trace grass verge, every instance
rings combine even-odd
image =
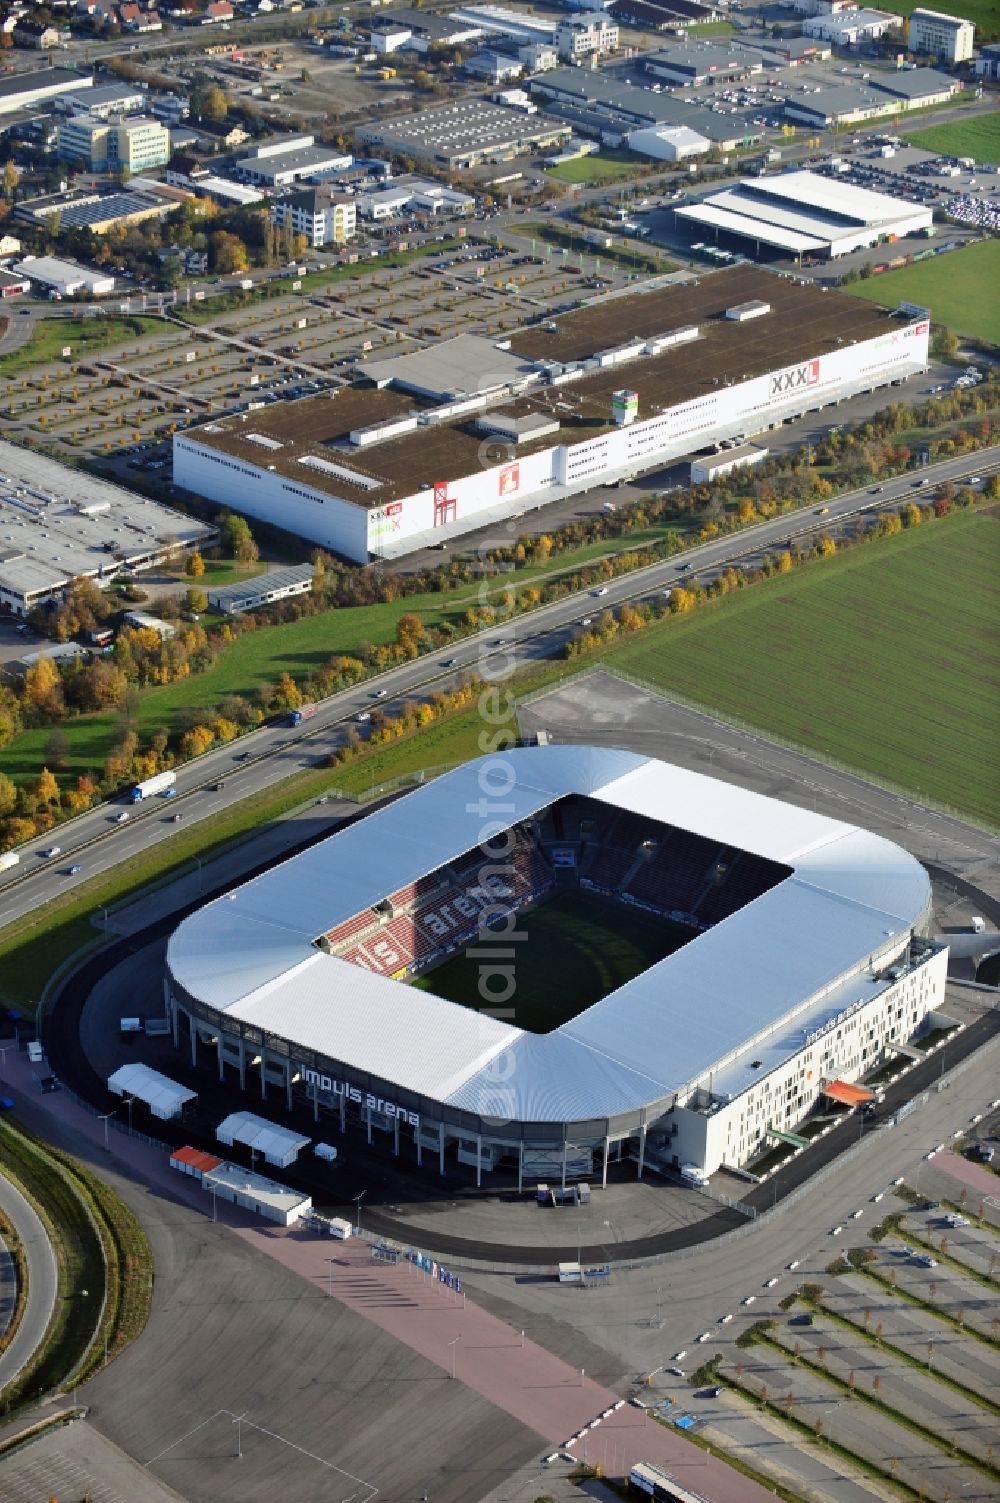
[[[32,1200],[47,1229],[56,1261],[57,1289],[55,1309],[44,1339],[33,1357],[4,1394],[7,1413],[43,1393],[85,1380],[103,1361],[105,1351],[112,1356],[138,1336],[145,1325],[152,1293],[153,1273],[150,1247],[136,1218],[108,1185],[70,1155],[48,1146],[22,1128],[0,1122],[0,1140],[6,1172]]]
[[[153,332],[162,332],[164,326],[158,319],[150,317],[97,317],[57,317],[40,319],[35,322],[31,338],[27,344],[0,357],[0,375],[11,378],[42,365],[62,360],[62,348],[70,347],[73,361],[87,360],[90,355],[118,343],[130,341]]]

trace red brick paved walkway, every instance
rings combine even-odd
[[[262,1223],[219,1201],[217,1217],[252,1246],[291,1269],[435,1364],[450,1381],[453,1357],[456,1378],[539,1434],[541,1453],[557,1449],[619,1401],[615,1395],[531,1341],[489,1313],[408,1264],[388,1265],[374,1263],[369,1244],[358,1238],[342,1243]],[[667,1469],[683,1484],[712,1503],[763,1503],[773,1495],[627,1404],[609,1415],[575,1442],[571,1452],[613,1476],[621,1476],[638,1460],[650,1460]],[[109,1161],[211,1215],[211,1202],[198,1183],[169,1169],[166,1153],[111,1131]],[[24,1055],[7,1054],[6,1082],[90,1148],[104,1149],[104,1126],[64,1092],[40,1098]]]

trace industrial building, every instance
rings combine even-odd
[[[647,74],[675,85],[688,86],[727,83],[763,72],[763,63],[759,53],[743,47],[691,42],[685,43],[645,55],[642,60],[644,69]]]
[[[348,170],[354,158],[335,146],[317,145],[312,134],[295,137],[281,139],[255,147],[253,151],[237,159],[232,169],[249,182],[267,188],[279,187],[310,179],[324,173]]]
[[[372,19],[370,30],[372,49],[385,56],[403,48],[425,55],[433,47],[455,47],[478,39],[483,34],[481,24],[410,7],[399,7]]]
[[[857,46],[860,42],[877,40],[894,28],[902,29],[903,22],[902,17],[895,13],[872,9],[857,8],[813,16],[802,22],[802,36],[821,39],[845,48]]]
[[[452,170],[466,170],[488,163],[506,161],[526,153],[556,145],[567,139],[570,129],[558,122],[476,98],[467,98],[409,115],[395,117],[383,125],[362,125],[354,132],[360,143],[422,162],[432,162]]]
[[[216,536],[216,530],[153,501],[81,471],[70,470],[47,457],[0,440],[0,612],[22,617],[44,601],[57,598],[75,576],[104,582],[159,563],[178,548],[202,545]]]
[[[679,161],[703,155],[712,149],[712,142],[705,136],[685,126],[659,126],[630,132],[627,139],[630,150],[656,160]]]
[[[712,146],[726,151],[759,143],[765,132],[744,114],[722,115],[704,106],[649,89],[617,82],[598,72],[579,68],[561,68],[529,80],[530,94],[544,112],[570,125],[580,135],[594,136],[607,145],[618,146],[637,130],[665,128],[688,130],[706,138]]]
[[[16,273],[28,278],[33,285],[57,294],[62,298],[71,297],[81,292],[94,296],[104,295],[114,291],[114,277],[79,265],[73,262],[47,256],[25,255],[13,268]]]
[[[901,112],[946,102],[963,87],[962,82],[930,69],[915,69],[881,77],[879,81],[860,85],[849,84],[824,88],[807,93],[789,95],[784,101],[784,113],[787,118],[820,130],[835,125],[850,125],[863,120],[897,115]]]
[[[206,593],[211,609],[229,614],[239,614],[296,595],[309,593],[315,573],[312,563],[272,569],[258,576],[226,585],[209,586]]]
[[[954,64],[969,60],[973,56],[975,28],[972,22],[966,19],[928,9],[917,8],[910,14],[907,39],[909,50],[917,54],[930,54]]]
[[[85,70],[81,72],[55,67],[0,76],[0,115],[16,112],[93,85],[93,73]]]
[[[363,367],[377,388],[354,386],[306,400],[218,418],[174,436],[174,484],[253,517],[275,523],[354,561],[397,557],[615,478],[631,477],[738,434],[755,435],[803,413],[925,370],[929,325],[925,317],[896,322],[870,304],[745,265],[684,284],[652,286],[625,297],[604,298],[505,337],[501,345],[473,335]],[[748,321],[727,315],[751,302],[760,315]]]
[[[107,119],[113,116],[124,116],[142,112],[149,103],[147,92],[122,82],[92,87],[81,87],[61,95],[56,99],[55,108],[58,113],[90,115]]]
[[[833,258],[884,242],[933,230],[933,208],[846,184],[804,169],[744,180],[732,187],[716,192],[674,211],[677,217],[701,229],[705,228],[752,243],[758,252],[764,247],[797,256],[807,255]]]
[[[873,1094],[856,1083],[889,1060],[915,1054],[913,1039],[942,1025],[948,948],[925,938],[932,906],[929,876],[908,852],[865,830],[645,756],[607,748],[545,746],[504,751],[501,765],[487,756],[436,779],[200,908],[180,924],[167,943],[165,990],[175,1045],[251,1095],[311,1110],[317,1134],[377,1134],[400,1158],[446,1176],[459,1165],[474,1167],[477,1182],[498,1168],[524,1182],[607,1179],[608,1164],[632,1157],[638,1172],[739,1168],[768,1146],[787,1140],[819,1104],[863,1102]],[[512,971],[496,964],[515,917],[546,901],[556,887],[578,887],[612,910],[625,903],[674,928],[670,953],[548,1031],[518,1026],[515,990],[501,1018],[474,995],[466,1006],[435,994],[432,975],[445,956],[479,945],[492,976]],[[416,991],[406,983],[419,974],[432,989]]]

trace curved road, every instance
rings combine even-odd
[[[0,879],[0,926],[16,920],[70,887],[69,864],[82,865],[81,880],[112,868],[174,833],[174,816],[180,814],[184,823],[214,816],[245,798],[255,796],[301,768],[322,764],[343,741],[345,725],[378,702],[383,708],[441,686],[473,668],[501,685],[515,669],[556,656],[580,621],[609,606],[650,597],[741,559],[748,559],[873,508],[881,508],[926,495],[909,474],[886,482],[877,495],[868,487],[831,500],[821,519],[814,508],[767,521],[733,536],[718,539],[609,582],[596,599],[594,591],[582,591],[542,607],[500,628],[493,628],[405,664],[322,701],[317,715],[296,731],[270,724],[241,739],[236,750],[222,747],[178,769],[176,798],[166,803],[156,798],[135,807],[128,822],[118,827],[114,821],[123,804],[103,804],[58,829],[60,858],[46,862],[40,854],[50,842],[40,840],[21,852],[21,864]],[[930,483],[993,472],[1000,463],[999,446],[926,468],[919,477]]]
[[[57,1271],[53,1251],[43,1225],[34,1208],[17,1187],[0,1174],[0,1206],[16,1228],[26,1252],[28,1267],[28,1298],[20,1325],[10,1345],[0,1356],[0,1395],[27,1364],[44,1337],[54,1310],[57,1290]]]

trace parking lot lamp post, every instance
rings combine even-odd
[[[367,1192],[366,1189],[357,1196],[353,1198],[356,1206],[355,1229],[355,1235],[360,1236],[360,1210],[361,1202]]]

